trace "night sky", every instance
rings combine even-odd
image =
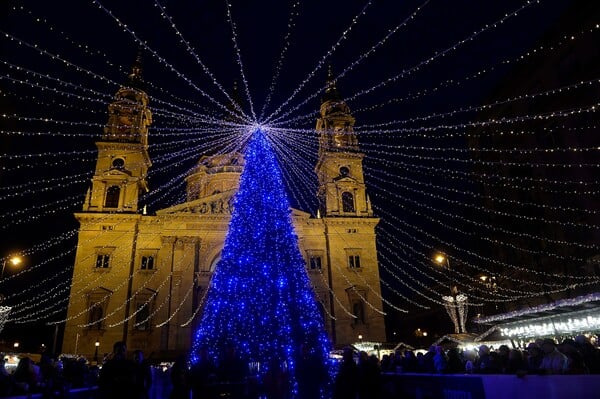
[[[223,119],[227,99],[214,82],[231,94],[234,81],[239,85],[245,113],[250,114],[250,102],[257,115],[256,125],[266,121],[260,115],[267,98],[271,98],[263,115],[269,115],[294,96],[281,110],[290,112],[278,127],[294,130],[314,155],[301,154],[292,146],[280,161],[284,170],[297,170],[313,178],[289,186],[291,202],[300,209],[316,214],[316,178],[311,168],[316,162],[317,141],[314,126],[328,67],[332,67],[339,89],[356,117],[356,132],[365,157],[366,182],[375,209],[382,220],[379,230],[381,263],[393,272],[382,272],[384,297],[397,306],[412,310],[404,326],[442,306],[428,298],[440,299],[425,288],[442,284],[439,271],[419,272],[405,265],[430,257],[433,248],[458,248],[489,256],[477,242],[444,226],[468,229],[461,218],[478,218],[451,201],[478,201],[455,192],[477,193],[478,187],[470,180],[449,178],[449,173],[470,172],[470,153],[443,149],[466,149],[465,129],[445,130],[438,126],[468,123],[483,117],[476,110],[436,118],[431,116],[487,103],[534,48],[542,61],[553,50],[539,47],[549,35],[574,35],[574,44],[595,26],[576,23],[561,25],[565,15],[581,16],[591,8],[582,1],[353,1],[233,1],[229,3],[236,39],[227,15],[227,1],[165,1],[103,1],[3,2],[0,11],[0,230],[0,257],[19,251],[26,255],[26,271],[0,284],[10,306],[22,306],[53,285],[44,279],[73,264],[77,225],[72,214],[80,210],[95,164],[95,140],[99,139],[107,119],[107,107],[138,53],[142,54],[146,86],[155,118],[149,136],[152,165],[149,180],[152,191],[144,200],[151,212],[184,201],[184,175],[204,153],[215,152],[215,134],[224,128],[189,119],[193,112]],[[25,331],[31,347],[48,340],[47,328],[30,331],[65,316],[66,310],[46,316],[48,303],[32,307],[26,324],[10,323],[0,337],[9,343]],[[68,290],[53,291],[51,302],[67,297]],[[389,326],[404,325],[391,309]],[[399,24],[403,24],[383,44],[369,51]],[[466,258],[485,270],[487,263],[481,259]],[[412,237],[395,230],[405,222]],[[33,285],[37,287],[24,295],[9,296]],[[585,104],[599,102],[596,90]],[[400,295],[430,308],[416,307]],[[537,92],[529,87],[520,93],[526,95]],[[431,185],[444,185],[449,191],[434,189]],[[512,127],[501,124],[494,127],[510,131]],[[16,275],[14,270],[7,270],[4,277]],[[462,259],[458,249],[451,256]],[[409,254],[411,247],[422,257]],[[422,216],[436,214],[435,221]],[[251,99],[245,97],[246,82]],[[295,91],[308,78],[301,91]]]

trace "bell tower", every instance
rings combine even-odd
[[[355,119],[338,91],[330,68],[316,128],[319,135],[319,148],[318,159],[315,169],[318,181],[319,214],[317,218],[322,222],[326,256],[320,269],[328,286],[323,292],[329,291],[329,297],[321,301],[328,304],[330,316],[328,330],[336,346],[352,344],[363,338],[370,342],[385,342],[385,331],[377,254],[375,228],[380,220],[374,216],[366,190],[363,173],[363,163],[364,154],[360,152],[354,128]]]
[[[319,149],[318,160],[315,170],[317,174],[319,186],[318,192],[320,216],[342,216],[346,217],[359,216],[373,216],[369,199],[367,195],[364,180],[362,162],[364,154],[359,151],[358,142],[353,129],[355,118],[351,115],[350,110],[338,92],[332,72],[330,67],[325,92],[320,109],[320,116],[317,120],[316,129],[319,134]]]
[[[138,55],[128,76],[127,84],[120,87],[108,109],[108,121],[104,128],[104,132],[100,141],[96,143],[98,150],[98,156],[91,189],[87,193],[83,211],[90,212],[109,212],[134,213],[138,211],[138,204],[140,193],[148,191],[146,176],[151,163],[148,153],[148,128],[152,121],[152,114],[148,107],[148,96],[143,89],[141,56]]]

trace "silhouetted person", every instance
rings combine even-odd
[[[543,353],[541,349],[537,343],[532,342],[528,344],[527,349],[526,365],[528,373],[533,374],[537,374],[541,373],[540,367],[543,357]]]
[[[127,350],[125,343],[120,340],[113,345],[113,354],[111,359],[107,360],[100,371],[99,380],[99,388],[100,398],[107,399],[131,399],[132,393],[136,382],[135,373],[135,366],[134,362],[126,358]]]
[[[8,396],[12,394],[14,390],[14,383],[12,377],[6,369],[4,356],[3,353],[0,357],[0,396]]]
[[[435,354],[433,359],[434,363],[434,369],[436,373],[445,373],[447,372],[448,360],[446,355],[442,346],[436,346],[435,349]]]
[[[432,345],[429,349],[427,353],[423,356],[422,361],[422,369],[421,371],[425,373],[435,373],[434,356],[435,358],[436,352],[436,346]]]
[[[227,389],[232,398],[236,399],[242,397],[245,387],[246,379],[248,372],[248,364],[238,356],[236,348],[234,344],[229,344],[226,348],[224,356],[218,366],[217,375],[220,382],[228,385]]]
[[[463,362],[460,356],[458,349],[453,347],[448,350],[447,355],[447,367],[446,372],[452,374],[461,373],[465,373],[465,367]]]
[[[216,365],[210,357],[208,347],[201,347],[198,354],[198,359],[196,363],[191,366],[190,373],[190,379],[193,399],[200,399],[211,398],[213,395],[213,389],[212,385],[216,379]]]
[[[559,351],[564,354],[567,358],[567,363],[566,367],[564,371],[565,374],[589,374],[589,370],[584,360],[583,356],[577,347],[574,340],[570,339],[565,339],[559,346]]]
[[[22,393],[31,393],[35,391],[37,387],[37,376],[35,372],[33,367],[33,363],[29,357],[24,357],[20,359],[18,364],[13,375],[13,379],[17,387],[17,392]]]
[[[359,362],[357,367],[358,375],[358,397],[361,399],[379,399],[379,391],[381,383],[380,378],[380,369],[378,360],[376,356],[369,356],[366,352],[362,351],[359,354]]]
[[[41,355],[40,364],[40,377],[39,382],[40,390],[42,393],[42,398],[54,398],[65,395],[64,385],[61,377],[52,357],[45,353]]]
[[[284,369],[281,363],[278,359],[274,358],[269,362],[269,367],[264,376],[264,388],[267,399],[285,399],[289,398],[290,386],[289,374]],[[318,396],[314,398],[320,397]]]
[[[540,370],[547,374],[559,374],[563,373],[566,369],[568,362],[568,360],[566,356],[558,351],[556,345],[555,341],[552,339],[544,339],[542,345],[542,350],[544,354],[540,367]]]
[[[410,373],[414,373],[418,371],[418,367],[419,367],[417,358],[414,353],[413,351],[408,350],[404,352],[404,356],[401,361],[401,368],[402,372]],[[396,370],[391,370],[394,371]]]
[[[170,375],[172,386],[172,390],[169,399],[189,399],[190,393],[189,374],[186,357],[184,355],[180,355],[176,360],[171,368]]]
[[[296,370],[296,377],[298,384],[298,389],[299,399],[308,399],[319,398],[321,389],[328,377],[328,373],[323,360],[313,352],[311,347],[307,344],[302,344],[300,348],[300,355],[297,361]]]
[[[575,344],[581,353],[583,357],[585,363],[588,369],[590,374],[600,374],[600,349],[596,348],[592,345],[587,337],[583,335],[579,335],[575,337]]]
[[[141,350],[135,350],[133,355],[133,359],[135,366],[135,399],[149,399],[149,395],[150,389],[152,385],[152,371],[150,365],[145,361],[143,353]]]
[[[358,372],[356,363],[354,362],[352,349],[348,347],[344,348],[344,349],[342,362],[335,380],[334,385],[333,399],[355,399],[357,394]]]
[[[500,345],[498,348],[497,352],[498,356],[498,366],[500,373],[504,373],[503,374],[507,373],[509,356],[510,348],[506,345]]]
[[[506,373],[511,374],[523,374],[527,368],[527,366],[523,355],[521,351],[517,349],[513,349],[509,351]]]
[[[238,383],[243,382],[247,375],[248,365],[238,356],[235,345],[232,344],[227,346],[224,356],[218,367],[218,377],[220,382]]]
[[[484,374],[492,374],[499,373],[499,363],[496,352],[491,352],[489,347],[486,345],[481,345],[479,348],[479,356],[476,361],[475,368],[477,373]]]

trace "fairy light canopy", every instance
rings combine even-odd
[[[600,281],[589,261],[598,254],[598,147],[595,136],[599,103],[597,65],[584,57],[597,38],[600,26],[593,20],[596,2],[553,2],[512,0],[492,5],[414,1],[393,4],[332,2],[322,5],[296,1],[263,7],[239,1],[170,4],[157,0],[144,7],[96,0],[70,6],[69,14],[51,4],[10,4],[0,39],[7,50],[0,64],[1,92],[0,223],[7,249],[19,247],[29,259],[27,268],[7,277],[0,288],[12,307],[9,321],[41,323],[64,321],[78,228],[71,215],[82,209],[97,156],[94,143],[112,136],[117,143],[139,143],[146,146],[151,163],[146,182],[130,186],[143,191],[134,212],[149,215],[198,198],[202,177],[198,160],[205,154],[223,155],[240,152],[240,138],[250,126],[267,129],[292,206],[317,217],[319,182],[314,170],[319,158],[319,135],[314,128],[315,111],[339,111],[338,120],[355,155],[364,154],[364,175],[357,179],[351,164],[335,165],[341,182],[363,180],[369,187],[363,203],[373,217],[379,217],[377,250],[382,279],[384,311],[443,307],[443,297],[431,287],[459,286],[468,296],[469,307],[490,304],[508,309],[549,295],[558,298],[571,290],[596,292]],[[149,165],[127,154],[109,172],[116,175]],[[558,65],[574,72],[563,59],[581,60],[579,72],[563,73],[558,81],[547,76]],[[98,234],[118,234],[122,225],[103,218],[97,225]],[[452,265],[445,271],[431,261],[431,254],[443,247]],[[365,295],[370,304],[375,296],[367,282],[348,294]],[[110,109],[115,120],[107,123],[106,111],[119,91],[121,103]],[[89,278],[90,287],[100,287],[107,273]],[[495,276],[496,289],[488,288],[479,275]],[[357,193],[346,191],[346,210]],[[167,308],[170,301],[161,297],[155,307]],[[236,80],[240,99],[229,89]],[[115,306],[136,307],[123,299]],[[511,85],[498,80],[509,73]],[[357,232],[335,231],[338,236],[361,233]],[[181,304],[173,298],[171,314]],[[347,312],[328,315],[332,320]],[[106,241],[101,250],[114,246]],[[349,211],[335,217],[351,217]]]

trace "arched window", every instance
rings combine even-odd
[[[120,187],[116,186],[112,186],[107,189],[105,203],[104,207],[108,208],[117,208],[119,204],[120,191]]]
[[[342,195],[342,204],[343,212],[355,212],[354,202],[354,198],[352,193],[348,192],[343,192]]]
[[[353,313],[356,317],[354,320],[354,324],[358,325],[365,324],[365,317],[364,306],[361,300],[356,302],[354,302],[353,307]]]
[[[149,323],[150,315],[150,307],[148,302],[137,302],[136,305],[136,310],[135,321],[134,325],[137,331],[148,331],[150,327],[150,321]]]
[[[102,306],[99,304],[94,304],[90,310],[89,317],[90,315],[90,321],[89,319],[91,329],[98,329],[98,330],[102,329],[102,325],[103,311]]]

